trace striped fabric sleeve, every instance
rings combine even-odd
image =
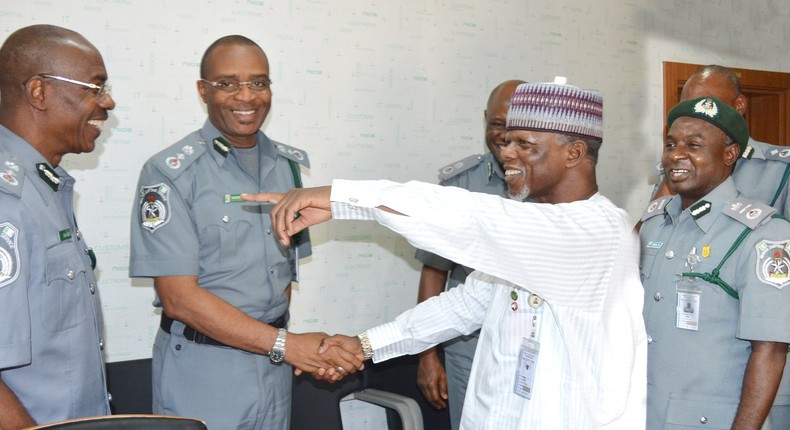
[[[526,286],[549,301],[589,310],[599,310],[614,262],[619,258],[636,261],[637,256],[619,254],[625,242],[633,239],[625,213],[598,194],[587,200],[563,204],[542,204],[518,202],[491,195],[471,192],[458,188],[415,182],[400,184],[389,181],[349,181],[335,180],[332,187],[332,200],[353,206],[371,208],[388,208],[406,216],[398,215],[380,209],[373,212],[378,222],[403,236],[416,247],[440,255],[453,261],[520,285]]]

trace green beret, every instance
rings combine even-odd
[[[723,102],[718,98],[706,96],[682,101],[672,108],[668,115],[667,120],[668,128],[672,125],[676,119],[682,116],[686,116],[701,119],[710,123],[720,129],[736,142],[740,148],[740,153],[743,154],[749,139],[749,132],[747,123],[741,114],[736,110]]]

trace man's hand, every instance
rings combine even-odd
[[[353,350],[349,351],[342,348],[333,348],[329,351],[318,353],[319,347],[328,334],[324,333],[306,333],[298,334],[289,332],[287,336],[285,361],[296,368],[295,374],[299,375],[303,372],[311,373],[314,377],[331,382],[338,381],[348,374],[364,368],[361,346],[359,351]]]
[[[315,187],[317,188],[293,189],[285,194],[274,193],[242,194],[242,198],[247,201],[276,203],[275,207],[271,210],[270,215],[273,227],[281,243],[285,246],[290,245],[290,237],[308,227],[330,220],[332,216],[330,208],[330,200],[331,186]]]
[[[318,355],[333,354],[339,351],[345,351],[352,354],[356,357],[364,360],[364,354],[361,343],[358,337],[354,336],[348,336],[337,334],[336,335],[323,339],[318,350]],[[326,377],[318,378],[314,372],[313,376],[319,379],[327,379]]]
[[[437,409],[443,409],[447,407],[448,392],[447,389],[447,377],[446,372],[439,358],[435,348],[431,348],[420,354],[417,376],[417,383],[422,393],[430,405]]]

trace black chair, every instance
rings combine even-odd
[[[111,415],[105,416],[89,417],[69,420],[32,427],[25,430],[207,430],[206,423],[198,419],[158,415]]]

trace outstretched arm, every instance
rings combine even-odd
[[[242,198],[246,201],[276,203],[275,207],[271,210],[270,215],[273,227],[281,243],[285,246],[290,245],[290,237],[308,227],[328,221],[332,218],[330,202],[331,186],[313,188],[293,189],[285,194],[273,193],[241,194]],[[399,213],[383,206],[377,208],[387,212],[398,214]]]

